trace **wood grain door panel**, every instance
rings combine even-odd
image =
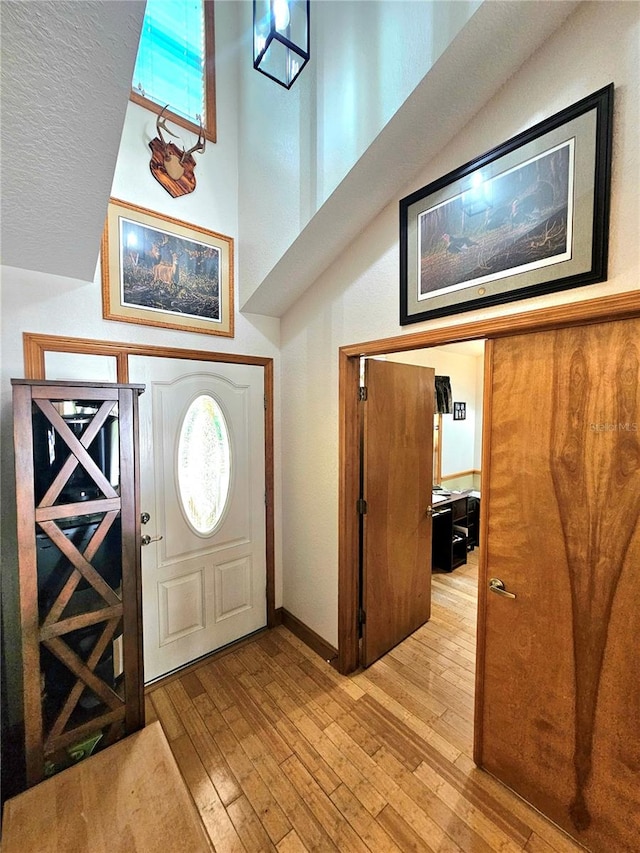
[[[482,573],[480,601],[485,630],[477,718],[481,733],[477,761],[593,851],[637,851],[640,831],[640,658],[635,650],[640,627],[640,320],[627,320],[502,339],[493,342],[490,427],[482,487],[487,516],[486,558]],[[498,576],[518,598],[510,599],[487,592],[487,581]]]
[[[426,509],[431,503],[434,390],[434,369],[405,364],[368,360],[364,374],[369,397],[364,404],[363,447],[364,496],[367,503],[367,512],[364,518],[363,569],[363,603],[367,619],[363,627],[362,663],[367,667],[429,619],[431,603],[431,520]]]

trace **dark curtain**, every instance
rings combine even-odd
[[[452,393],[450,380],[450,376],[439,376],[435,375],[435,412],[443,414],[452,412]]]

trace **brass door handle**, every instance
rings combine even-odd
[[[490,579],[488,586],[489,586],[489,590],[497,594],[511,599],[515,599],[516,595],[506,590],[504,583],[501,579],[495,577]]]
[[[141,538],[141,546],[147,546],[152,542],[159,541],[163,539],[163,535],[152,537],[148,534],[144,534]]]

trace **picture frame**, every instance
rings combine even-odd
[[[453,420],[466,420],[466,402],[453,402]]]
[[[603,281],[607,277],[614,83],[607,86],[400,200],[400,325],[404,325]]]
[[[115,198],[110,198],[101,249],[103,317],[107,319],[177,330],[230,337],[234,337],[234,242],[232,238],[135,205]]]

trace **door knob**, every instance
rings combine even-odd
[[[148,534],[144,534],[141,538],[141,545],[146,546],[153,542],[159,541],[163,539],[163,535],[152,537]]]
[[[501,579],[497,578],[491,578],[489,581],[489,590],[497,594],[511,599],[515,599],[516,595],[506,590],[504,583]]]

